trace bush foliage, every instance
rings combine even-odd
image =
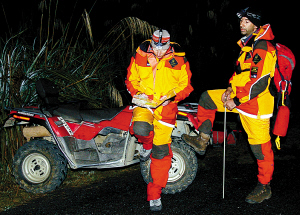
[[[60,101],[81,100],[87,101],[86,105],[91,108],[107,108],[123,105],[123,100],[121,95],[123,86],[126,72],[123,71],[135,46],[134,36],[145,39],[150,37],[155,27],[146,22],[134,17],[124,18],[113,27],[100,41],[96,41],[93,36],[93,31],[89,14],[86,10],[83,10],[81,18],[76,22],[75,26],[71,26],[71,20],[68,24],[59,22],[56,13],[58,6],[51,1],[41,1],[39,8],[41,12],[40,26],[33,40],[28,39],[27,34],[33,34],[27,30],[21,30],[16,34],[11,36],[7,39],[1,39],[0,44],[0,85],[1,89],[0,94],[0,124],[3,125],[8,116],[5,107],[16,107],[38,105],[38,99],[35,88],[35,83],[38,78],[46,78],[54,82],[60,90]],[[15,152],[25,141],[21,131],[22,127],[3,128],[1,125],[0,136],[0,171],[5,172],[10,170],[10,164]],[[2,178],[6,174],[1,174]],[[72,32],[69,32],[72,27]]]

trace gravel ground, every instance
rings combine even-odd
[[[225,199],[222,198],[222,161],[223,147],[210,147],[204,157],[199,157],[198,162],[199,166],[197,175],[195,180],[187,189],[180,193],[172,195],[162,195],[163,209],[161,212],[150,213],[146,196],[146,185],[143,180],[140,171],[139,165],[128,167],[128,171],[120,171],[120,175],[108,178],[103,181],[76,188],[60,188],[53,192],[32,200],[23,205],[12,208],[2,214],[112,214],[265,214],[299,214],[300,184],[300,180],[297,176],[299,169],[299,139],[300,131],[298,122],[299,114],[292,114],[290,127],[288,137],[283,140],[281,151],[274,149],[275,153],[275,171],[271,185],[273,194],[271,199],[267,200],[260,204],[251,205],[244,201],[245,197],[255,186],[257,182],[257,167],[255,162],[249,151],[246,139],[241,135],[236,146],[226,146],[226,172]]]

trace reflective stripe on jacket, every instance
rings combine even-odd
[[[245,44],[240,40],[238,43],[241,48],[240,56],[237,61],[237,69],[229,81],[236,96],[235,100],[240,104],[236,107],[239,112],[253,118],[269,118],[272,116],[274,105],[274,98],[270,93],[269,88],[270,80],[274,75],[276,59],[276,52],[275,48],[270,41],[275,39],[269,24],[260,28],[257,33],[253,33],[252,38]]]
[[[139,46],[135,54],[131,59],[130,64],[128,68],[127,78],[125,82],[128,90],[133,97],[137,92],[144,93],[150,97],[148,98],[159,100],[163,96],[164,96],[170,91],[174,89],[176,93],[175,102],[178,102],[186,98],[193,90],[190,81],[192,75],[190,69],[189,62],[186,60],[184,52],[175,52],[174,47],[175,49],[176,44],[172,43],[165,56],[160,60],[156,58],[151,48],[149,39]],[[156,59],[156,63],[157,64],[153,65],[153,58]]]

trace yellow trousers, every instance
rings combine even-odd
[[[248,135],[248,140],[252,151],[257,160],[258,168],[258,181],[263,184],[267,184],[271,181],[274,169],[274,153],[273,155],[270,133],[270,119],[260,119],[252,118],[241,113],[239,115],[244,129]],[[204,132],[209,132],[212,128],[215,117],[215,111],[223,112],[225,111],[221,97],[226,90],[222,89],[220,90],[209,90],[203,93],[200,98],[198,109],[197,117],[199,122],[199,126],[198,130]],[[237,107],[231,111],[228,110],[228,112],[239,113]],[[231,94],[232,98],[235,96]]]
[[[160,106],[155,109],[151,109],[136,107],[133,112],[133,126],[138,122],[144,122],[139,124],[149,128],[147,124],[153,125],[153,131],[148,131],[143,135],[137,135],[134,131],[134,127],[132,131],[138,139],[139,141],[143,143],[143,148],[149,150],[147,149],[152,149],[150,169],[153,181],[148,183],[147,188],[147,199],[148,201],[160,198],[161,194],[161,189],[166,186],[168,178],[168,173],[171,166],[171,159],[173,156],[172,151],[170,147],[172,139],[171,138],[172,131],[175,126],[177,110],[177,104],[171,102],[165,106]],[[144,123],[145,121],[146,125]]]
[[[171,142],[171,137],[172,131],[175,126],[177,110],[177,105],[174,105],[170,104],[166,106],[159,106],[158,108],[154,109],[149,109],[145,108],[137,107],[133,110],[133,122],[137,121],[141,121],[149,123],[149,124],[154,126],[154,131],[153,144],[155,145],[159,145],[170,144]]]
[[[270,133],[270,118],[264,119],[257,119],[241,114],[239,114],[240,116],[241,121],[242,125],[248,136],[248,140],[251,145],[263,144],[271,140]],[[224,112],[225,110],[223,103],[221,100],[222,95],[225,91],[225,89],[219,89],[217,90],[209,90],[207,91],[209,96],[216,106],[218,112]],[[228,112],[239,113],[238,110],[239,109],[235,108],[232,111],[226,110]],[[233,94],[232,97],[234,96]]]

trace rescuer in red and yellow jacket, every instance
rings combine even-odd
[[[251,36],[241,40],[238,43],[241,48],[240,56],[237,61],[236,70],[229,82],[234,96],[233,100],[237,106],[236,108],[239,112],[252,118],[260,118],[262,119],[271,117],[273,113],[274,102],[274,98],[270,93],[268,87],[271,79],[274,75],[276,59],[276,52],[275,48],[270,41],[274,39],[273,33],[269,24],[263,26],[256,32],[251,35]]]
[[[216,111],[223,112],[226,110],[239,114],[242,125],[248,136],[248,140],[251,149],[257,160],[258,168],[258,182],[257,186],[246,198],[246,202],[251,203],[261,203],[262,201],[271,197],[270,181],[271,181],[274,169],[274,157],[271,145],[270,128],[270,118],[272,115],[274,107],[274,98],[269,91],[269,87],[271,79],[274,75],[277,57],[275,47],[271,44],[274,37],[270,25],[260,26],[261,16],[260,12],[252,8],[246,8],[237,14],[240,20],[240,27],[241,33],[244,37],[237,44],[242,48],[236,63],[236,69],[229,81],[229,87],[225,90],[208,90],[202,94],[199,101],[197,117],[199,124],[199,136],[182,135],[182,139],[199,153],[204,154],[210,137],[210,133],[213,126]]]
[[[168,173],[171,166],[172,151],[170,147],[171,141],[171,134],[176,122],[177,108],[177,103],[187,97],[193,90],[190,83],[191,73],[189,65],[184,52],[176,52],[180,47],[175,43],[170,42],[170,34],[165,30],[158,30],[153,33],[151,40],[147,40],[140,45],[131,59],[128,69],[127,78],[125,82],[128,90],[133,97],[137,95],[153,101],[160,101],[163,103],[157,107],[149,108],[140,103],[133,109],[133,122],[130,128],[130,132],[136,136],[139,142],[143,143],[143,148],[140,152],[140,158],[142,162],[147,160],[150,156],[151,160],[150,169],[153,181],[147,185],[147,200],[150,201],[150,210],[155,211],[161,210],[162,206],[161,201],[161,189],[166,186],[168,178]]]

